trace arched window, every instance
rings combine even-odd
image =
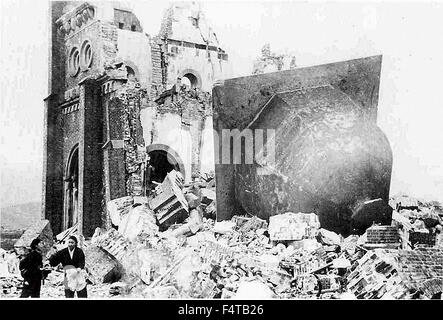
[[[67,163],[65,171],[65,176],[64,180],[65,184],[64,201],[64,205],[63,228],[66,229],[72,227],[76,223],[78,219],[78,191],[79,187],[78,170],[78,159],[79,161],[78,152],[78,144],[72,150]]]
[[[82,70],[83,71],[84,71],[91,67],[93,58],[92,49],[90,42],[87,40],[85,40],[82,45],[81,47],[80,54],[80,66]]]
[[[137,81],[134,69],[129,66],[126,66],[127,73],[127,77],[129,81]]]
[[[185,170],[184,165],[178,153],[168,146],[163,144],[152,144],[147,147],[147,152],[150,158],[149,163],[149,168],[147,168],[145,179],[148,187],[153,181],[161,184],[165,178],[170,171],[175,170],[181,173],[185,178]]]
[[[181,81],[182,81],[182,83],[188,86],[193,89],[196,88],[198,88],[200,86],[198,78],[192,73],[188,73],[184,74]]]
[[[72,77],[75,77],[78,73],[80,69],[80,55],[79,51],[77,47],[75,47],[71,49],[69,56],[68,62],[68,66],[69,72]]]

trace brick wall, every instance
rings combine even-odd
[[[79,165],[79,221],[83,221],[81,225],[84,237],[92,236],[96,227],[102,226],[104,222],[101,219],[102,183],[102,176],[103,168],[102,163],[103,159],[102,148],[103,141],[102,136],[102,113],[99,95],[99,88],[94,81],[86,81],[80,84],[80,120]]]
[[[62,223],[63,201],[63,160],[62,116],[58,107],[58,101],[63,94],[65,74],[64,64],[65,62],[65,51],[64,40],[58,33],[58,29],[55,22],[63,13],[64,6],[68,4],[68,1],[58,1],[49,3],[49,12],[50,22],[48,28],[49,39],[48,70],[48,96],[44,101],[43,161],[42,186],[42,218],[48,219],[54,232],[61,231]]]
[[[163,86],[164,82],[163,81],[162,60],[161,43],[159,39],[156,37],[151,40],[151,54],[152,64],[151,87],[151,92],[150,96],[152,100],[159,94],[163,91]]]
[[[389,226],[375,226],[368,229],[367,230],[367,242],[371,244],[396,244],[400,242],[400,238],[397,227]]]
[[[52,95],[45,100],[44,125],[44,142],[42,194],[42,217],[49,220],[54,233],[59,233],[62,229],[63,197],[63,139],[61,121],[62,114],[57,112],[57,107],[56,96]]]
[[[138,32],[142,32],[143,30],[137,17],[131,12],[123,10],[118,9],[114,9],[114,25],[119,28],[125,30],[133,31]],[[124,27],[120,28],[120,24],[124,25],[122,26]],[[136,27],[134,28],[136,29],[132,30],[132,26]]]
[[[65,59],[64,68],[66,76],[64,82],[66,90],[76,87],[81,80],[86,77],[91,76],[99,72],[102,68],[102,61],[100,29],[100,22],[97,21],[93,22],[77,33],[66,38],[65,50],[64,54],[66,58]],[[91,67],[85,70],[80,70],[76,76],[72,76],[69,72],[69,55],[72,48],[76,47],[80,52],[82,44],[86,40],[88,40],[92,49],[92,63]]]

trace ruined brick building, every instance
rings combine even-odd
[[[53,231],[57,233],[78,223],[80,233],[90,237],[96,227],[111,225],[106,213],[105,202],[128,195],[143,195],[150,182],[161,182],[167,173],[173,169],[181,172],[186,181],[190,181],[193,173],[213,171],[212,109],[210,91],[215,81],[226,77],[229,72],[228,55],[220,48],[217,38],[197,5],[189,3],[175,3],[165,12],[159,34],[153,37],[144,33],[139,20],[131,10],[111,2],[89,2],[59,1],[50,3],[50,20],[48,96],[45,100],[44,162],[42,216],[50,220]]]

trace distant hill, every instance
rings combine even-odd
[[[38,201],[32,202],[16,205],[1,208],[0,211],[1,218],[0,221],[1,229],[6,230],[23,230],[27,228],[40,219],[41,215],[41,203]]]

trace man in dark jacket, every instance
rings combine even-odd
[[[31,243],[31,251],[20,261],[19,266],[20,271],[22,276],[24,280],[22,292],[20,298],[40,298],[40,293],[41,285],[43,277],[42,269],[43,265],[42,261],[41,246],[42,243],[40,239],[36,238]]]
[[[85,268],[85,256],[82,250],[76,246],[78,242],[76,236],[71,236],[68,240],[68,247],[59,251],[53,255],[49,259],[50,265],[54,267],[60,264],[65,268],[65,294],[66,298],[73,298],[75,292],[71,290],[67,287],[66,269],[71,268],[75,268],[79,271]],[[85,285],[85,288],[77,292],[77,297],[82,298],[87,298],[87,289]]]

